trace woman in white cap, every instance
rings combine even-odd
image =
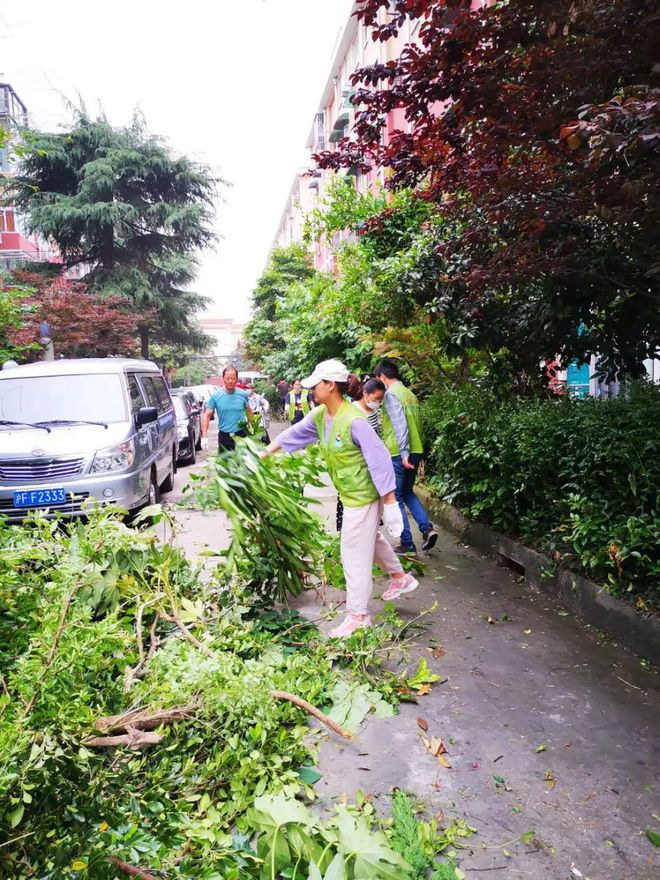
[[[263,452],[263,457],[280,449],[291,453],[318,441],[324,449],[329,473],[344,505],[344,516],[341,534],[341,559],[347,586],[347,615],[343,622],[329,634],[334,637],[346,637],[358,628],[371,626],[368,604],[373,589],[372,570],[374,562],[390,576],[390,583],[383,595],[383,600],[391,600],[415,590],[419,582],[411,575],[405,573],[391,545],[379,531],[381,516],[391,536],[399,540],[403,527],[401,513],[395,498],[395,478],[390,454],[369,423],[365,414],[345,397],[357,381],[340,361],[328,360],[318,364],[311,376],[302,381],[303,387],[312,389],[316,408],[295,425],[280,434]]]

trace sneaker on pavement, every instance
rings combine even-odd
[[[437,542],[438,536],[437,532],[432,526],[429,530],[423,533],[423,537],[422,550],[427,551],[433,548]]]
[[[395,548],[395,553],[400,556],[403,555],[407,555],[416,553],[416,545],[412,544],[407,545],[401,544]]]
[[[348,614],[341,624],[329,632],[329,636],[333,638],[344,638],[349,636],[358,629],[372,626],[371,616],[359,616]]]
[[[405,574],[403,578],[392,578],[388,588],[382,595],[383,601],[390,601],[407,594],[411,593],[419,586],[419,582],[410,574]]]

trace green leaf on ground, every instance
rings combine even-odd
[[[425,685],[433,683],[440,679],[440,675],[432,673],[425,658],[421,658],[419,662],[418,669],[414,676],[406,680],[406,684],[410,689],[417,690],[421,690]]]
[[[263,830],[271,830],[285,825],[289,823],[298,823],[308,828],[313,827],[317,824],[316,818],[306,806],[295,799],[287,797],[283,794],[265,795],[255,798],[254,805],[255,809],[261,815],[259,824]]]
[[[651,829],[646,829],[646,835],[651,842],[655,847],[660,846],[660,833],[657,832]]]
[[[355,732],[367,714],[373,713],[374,717],[381,718],[392,717],[395,713],[394,708],[382,698],[378,692],[370,690],[367,684],[344,679],[337,682],[330,695],[333,705],[331,711],[327,713],[330,718],[351,732]]]
[[[304,766],[297,771],[300,778],[305,785],[312,785],[322,778],[322,774],[312,767]]]
[[[354,877],[359,878],[370,878],[370,880],[401,880],[403,870],[407,872],[407,864],[403,858],[390,847],[384,834],[379,831],[372,831],[363,817],[351,815],[344,807],[338,807],[337,816],[334,822],[337,828],[339,836],[338,846],[348,859],[354,859]]]

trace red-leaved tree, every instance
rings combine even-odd
[[[17,270],[12,275],[12,284],[22,290],[22,320],[20,326],[14,328],[8,333],[9,342],[19,347],[39,342],[41,321],[49,324],[56,356],[74,357],[136,356],[140,350],[139,325],[153,321],[151,313],[137,311],[122,297],[91,294],[83,283],[69,281],[63,277],[45,278],[39,274]],[[42,356],[38,347],[23,354],[22,359],[37,360]]]
[[[565,359],[599,354],[604,373],[640,375],[643,361],[660,350],[660,192],[658,187],[660,148],[660,94],[658,90],[660,19],[657,0],[507,0],[473,9],[469,0],[362,0],[357,16],[372,29],[373,40],[386,40],[398,33],[407,18],[420,20],[417,42],[406,46],[397,60],[363,69],[354,75],[356,115],[353,136],[314,158],[327,168],[387,168],[389,188],[416,187],[422,197],[431,200],[444,220],[422,269],[430,280],[427,302],[430,313],[440,313],[466,344],[493,350],[508,349],[521,368],[534,371],[541,358],[561,353]],[[383,134],[388,115],[403,110],[407,124],[387,137]]]

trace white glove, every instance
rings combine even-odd
[[[403,531],[403,521],[398,502],[383,505],[383,521],[391,537],[395,539],[399,539]]]
[[[208,438],[206,437],[202,437],[201,440],[201,449],[203,450],[207,450],[208,446]]]

